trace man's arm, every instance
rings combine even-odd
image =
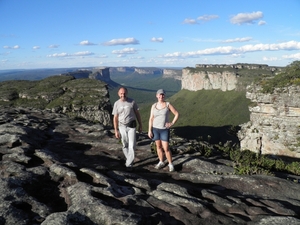
[[[135,110],[135,114],[139,124],[138,130],[140,134],[142,131],[142,126],[141,117],[139,111],[140,110]]]
[[[114,127],[115,135],[116,138],[120,138],[120,136],[118,128],[118,114],[115,114],[113,118],[113,123]]]

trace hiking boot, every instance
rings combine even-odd
[[[159,162],[155,167],[155,169],[160,169],[164,167],[165,165],[165,163],[163,162]]]
[[[126,166],[126,170],[129,171],[133,171],[133,165],[132,164],[128,166]]]
[[[173,164],[169,164],[169,172],[171,172],[175,171]]]

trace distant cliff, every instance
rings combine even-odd
[[[67,75],[72,76],[77,79],[87,78],[99,80],[103,81],[108,83],[111,82],[109,68],[105,67],[98,67],[100,68],[95,68],[91,70],[87,69],[80,69],[76,71],[65,73],[60,75]]]
[[[110,67],[109,70],[112,73],[127,73],[125,74],[131,73],[135,73],[143,75],[147,74],[148,75],[158,75],[163,74],[163,69],[161,69],[153,67]]]
[[[247,78],[252,77],[250,80],[253,80],[255,76],[258,76],[266,74],[269,75],[274,74],[282,69],[278,67],[269,67],[268,65],[250,64],[234,64],[230,65],[222,64],[197,64],[195,68],[187,67],[182,70],[182,89],[185,89],[193,91],[202,90],[208,90],[219,89],[223,91],[229,91],[238,89],[242,86],[246,86]]]
[[[181,80],[182,78],[182,70],[170,69],[164,69],[163,72],[163,78],[173,78],[177,80]]]
[[[154,67],[110,67],[109,70],[111,74],[122,74],[126,75],[130,74],[143,75],[162,75],[163,78],[173,78],[181,81],[182,71],[181,69],[162,69]]]

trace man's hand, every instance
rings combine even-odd
[[[118,130],[116,130],[115,132],[115,136],[118,140],[120,138],[120,134]]]

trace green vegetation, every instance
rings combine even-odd
[[[206,90],[194,91],[182,90],[170,98],[168,100],[176,107],[180,114],[180,119],[176,125],[177,126],[212,126],[239,125],[248,121],[249,119],[250,113],[248,109],[248,105],[250,104],[250,100],[246,99],[245,92],[229,91],[224,92],[220,90]]]
[[[227,166],[231,166],[234,168],[235,174],[240,175],[256,175],[260,174],[267,175],[273,175],[278,172],[292,174],[296,175],[300,175],[300,161],[295,159],[291,160],[285,160],[279,157],[270,156],[266,155],[262,155],[248,150],[240,151],[239,146],[228,142],[224,144],[221,143],[217,144],[211,144],[208,142],[204,142],[201,136],[195,140],[193,140],[184,153],[193,153],[197,152],[197,155],[202,156],[206,158],[212,157],[212,158],[220,156],[220,155],[224,158],[229,159],[232,163]],[[170,142],[170,148],[173,154],[179,153],[176,147],[176,141],[172,141],[174,142]],[[153,154],[156,154],[156,148],[155,144],[151,144],[151,149]],[[174,133],[175,132],[171,132],[172,137],[176,137]]]
[[[166,79],[159,77],[151,78],[149,77],[139,78],[140,79],[134,78],[130,79],[122,78],[116,78],[112,81],[114,81],[121,84],[127,88],[129,93],[129,97],[134,98],[139,105],[152,103],[152,102],[157,100],[155,96],[157,90],[161,88],[165,89],[169,97],[173,95],[178,92],[181,88],[181,83],[179,80],[175,80],[171,78]],[[113,88],[115,89],[110,89],[110,100],[112,104],[119,99],[117,94],[118,88]]]
[[[273,93],[275,89],[276,88],[280,89],[291,85],[300,85],[300,61],[294,61],[294,62],[287,66],[283,71],[272,78],[270,79],[265,79],[260,81],[263,89],[264,94],[265,93]]]
[[[78,107],[89,105],[89,106],[98,105],[103,101],[103,95],[100,90],[105,87],[106,84],[99,80],[85,79],[75,79],[71,76],[51,76],[39,81],[35,81],[21,80],[0,82],[0,105],[11,106],[31,107],[40,109],[62,107],[62,106],[69,107],[71,104]]]

